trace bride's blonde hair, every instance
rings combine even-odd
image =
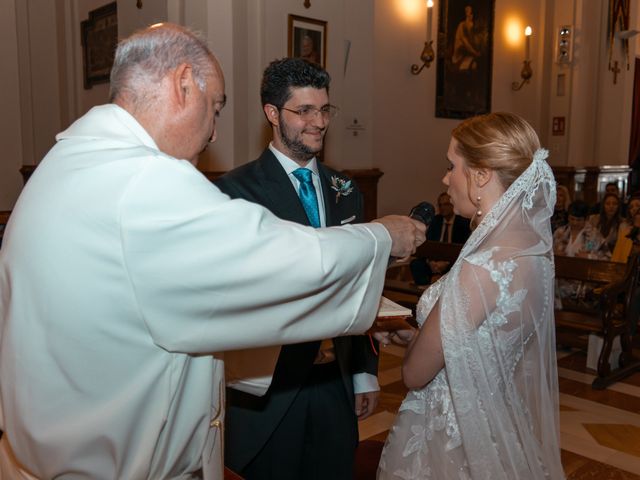
[[[452,131],[452,136],[457,142],[456,152],[464,158],[468,167],[489,169],[495,171],[502,185],[506,189],[518,178],[531,163],[536,150],[540,148],[540,143],[537,135],[533,128],[522,118],[514,114],[502,112],[496,112],[489,114],[473,117],[462,122]]]

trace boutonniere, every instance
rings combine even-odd
[[[352,181],[336,176],[331,176],[331,188],[338,193],[336,193],[336,203],[338,203],[340,197],[349,195],[353,190]]]

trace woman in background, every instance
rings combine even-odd
[[[618,230],[622,222],[622,218],[620,212],[620,199],[616,194],[608,193],[604,197],[600,205],[600,213],[589,216],[589,221],[593,226],[597,228],[600,233],[605,240],[609,251],[613,251],[618,235]]]
[[[557,229],[554,233],[553,237],[554,251],[555,255],[586,258],[602,260],[609,260],[611,255],[608,245],[598,229],[591,223],[587,221],[589,209],[589,206],[584,202],[580,200],[573,201],[568,209],[568,224]]]
[[[587,220],[589,207],[584,201],[573,201],[569,207],[568,212],[569,224],[563,227],[559,227],[553,234],[554,255],[585,258],[595,260],[610,260],[611,254],[608,245],[598,229]],[[555,292],[556,308],[561,309],[564,302],[580,305],[584,308],[596,308],[598,300],[592,293],[595,284],[578,280],[557,279]]]
[[[611,260],[617,262],[626,263],[630,254],[634,251],[634,245],[637,248],[640,243],[640,197],[632,197],[629,201],[627,207],[627,214],[619,229],[617,241],[613,250]]]
[[[539,148],[539,140],[531,126],[518,116],[506,113],[493,113],[466,120],[454,129],[448,152],[449,171],[443,179],[457,214],[470,218],[477,225],[450,271],[424,292],[417,306],[417,321],[422,326],[409,345],[402,367],[403,380],[410,389],[387,439],[378,470],[378,479],[564,479],[560,457],[558,427],[558,392],[553,313],[553,270],[550,220],[555,204],[555,179],[546,161],[547,151]]]

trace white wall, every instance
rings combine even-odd
[[[627,164],[631,122],[634,69],[634,60],[637,50],[637,40],[629,42],[630,69],[626,71],[626,63],[619,39],[615,42],[612,60],[618,60],[621,71],[617,77],[617,84],[613,83],[613,73],[609,71],[608,58],[607,20],[608,2],[594,2],[590,0],[557,0],[554,5],[552,32],[555,46],[558,28],[562,25],[572,25],[574,32],[573,62],[568,65],[559,65],[554,62],[549,63],[550,116],[562,116],[566,118],[566,134],[562,136],[551,136],[551,123],[547,129],[552,155],[551,163],[557,165],[586,166],[613,165]],[[566,96],[557,96],[556,86],[558,74],[565,74],[567,79]],[[631,2],[630,29],[639,29],[637,2]]]
[[[57,37],[58,27],[56,21],[56,4],[50,1],[39,0],[28,2],[16,2],[16,21],[18,37],[18,70],[20,78],[20,101],[23,138],[23,163],[32,164],[43,156],[55,142],[54,137],[59,132],[61,125],[60,92]]]
[[[384,172],[379,189],[379,214],[407,212],[412,206],[424,200],[435,202],[438,194],[446,189],[441,182],[447,166],[446,155],[451,131],[461,120],[435,118],[436,69],[434,64],[417,76],[410,74],[410,65],[417,62],[426,36],[426,9],[423,1],[399,0],[375,1],[374,42],[375,50],[373,103],[374,107],[373,164]],[[539,131],[543,122],[544,102],[539,101],[545,90],[542,62],[543,56],[545,3],[537,0],[523,0],[511,3],[496,0],[494,28],[492,90],[492,111],[509,111],[520,114]],[[524,36],[517,37],[509,43],[506,29],[507,23],[512,20],[519,20],[521,33],[526,25],[532,25],[534,33],[531,45],[533,77],[519,92],[511,89],[512,82],[520,79],[520,71],[524,57]],[[436,0],[432,28],[434,40],[437,32],[437,13],[440,1]]]
[[[332,77],[330,92],[331,102],[342,107],[341,115],[332,120],[326,139],[325,162],[340,168],[367,167],[370,163],[370,155],[366,154],[371,147],[371,142],[367,140],[368,132],[352,141],[347,135],[344,126],[355,117],[367,125],[371,122],[370,92],[371,52],[370,45],[371,35],[372,1],[358,2],[357,8],[353,3],[336,0],[314,1],[308,10],[297,0],[257,0],[250,3],[248,18],[251,23],[247,27],[247,65],[242,71],[246,72],[250,80],[243,85],[247,89],[244,93],[247,102],[244,106],[248,137],[246,157],[236,156],[234,162],[238,165],[257,157],[270,139],[270,130],[263,115],[259,95],[259,86],[263,70],[272,60],[286,56],[288,45],[288,15],[292,14],[327,21],[327,69]],[[351,60],[346,76],[344,72],[345,52],[345,39],[351,39]],[[363,15],[357,17],[359,29],[354,29],[351,21],[358,12]],[[236,142],[243,143],[242,139],[236,136]],[[366,77],[365,82],[360,82],[359,77]],[[234,61],[239,61],[234,50]],[[365,147],[354,148],[354,142],[357,147],[361,144]]]
[[[23,151],[22,146],[22,135],[20,107],[20,81],[17,68],[18,62],[18,42],[17,35],[15,3],[22,0],[0,0],[0,33],[0,56],[3,66],[3,73],[0,77],[0,128],[0,143],[3,147],[2,156],[0,156],[0,210],[6,210],[11,209],[20,191],[22,182],[19,170],[22,164]]]
[[[622,49],[622,44],[621,40],[616,40],[612,52],[612,62],[617,61],[620,70],[614,85],[614,74],[608,69],[608,63],[604,61],[608,55],[608,43],[606,37],[606,16],[603,15],[601,25],[600,46],[602,52],[601,60],[598,64],[598,82],[597,109],[595,127],[595,135],[596,139],[594,165],[618,165],[628,163],[632,109],[633,87],[635,68],[634,60],[637,52],[635,41],[629,41],[629,70],[627,70],[627,59]],[[630,24],[638,15],[638,2],[630,2]],[[640,24],[635,21],[635,29],[640,31]],[[581,0],[589,4],[588,0]]]
[[[229,101],[219,122],[219,139],[201,158],[202,169],[227,170],[255,158],[269,141],[269,131],[261,109],[258,90],[262,71],[271,60],[287,55],[288,14],[293,14],[328,21],[327,68],[332,76],[331,101],[341,108],[341,115],[333,120],[327,137],[326,162],[339,168],[379,168],[384,172],[379,189],[380,213],[404,212],[421,200],[435,201],[446,165],[445,156],[451,130],[459,121],[435,118],[435,64],[416,77],[409,72],[410,65],[417,62],[425,37],[425,0],[312,0],[309,10],[298,0],[147,0],[139,11],[132,0],[119,0],[120,37],[145,24],[168,19],[194,27],[203,32],[222,63],[226,76]],[[602,56],[606,54],[604,32],[606,3],[589,0],[496,0],[493,61],[492,110],[509,110],[521,114],[539,131],[542,143],[552,149],[552,165],[597,165],[626,163],[629,140],[633,70],[621,72],[615,87]],[[88,18],[88,12],[105,4],[109,0],[0,0],[3,14],[0,19],[0,49],[6,74],[0,77],[0,96],[4,114],[0,124],[5,154],[0,160],[0,209],[11,209],[23,183],[17,171],[22,164],[36,164],[53,143],[54,135],[94,105],[107,101],[108,84],[98,85],[89,90],[83,89],[80,21]],[[518,80],[524,54],[523,37],[509,40],[505,30],[513,19],[533,27],[531,50],[533,79],[518,92],[511,91],[511,82]],[[563,23],[576,24],[576,63],[561,68],[552,62],[556,27]],[[563,137],[551,137],[551,116],[567,116],[567,134]],[[567,95],[555,96],[557,73],[567,73]],[[638,30],[640,22],[637,2],[632,2],[632,27]],[[347,127],[356,119],[363,128],[356,137]],[[435,37],[439,0],[435,2],[432,29]],[[345,45],[348,40],[352,48],[345,72]],[[638,50],[638,38],[631,42],[631,58]]]

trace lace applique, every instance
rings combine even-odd
[[[499,216],[514,199],[526,192],[523,202],[524,209],[531,209],[533,205],[533,199],[539,188],[545,183],[549,188],[549,198],[548,205],[553,206],[555,202],[555,178],[551,169],[545,160],[548,156],[548,150],[539,148],[535,153],[532,163],[527,168],[511,185],[491,209],[473,232],[465,244],[459,257],[464,258],[468,256],[470,252],[474,252],[489,232],[493,230],[498,222]]]
[[[446,275],[445,275],[428,288],[422,295],[416,307],[416,321],[420,327],[421,327],[440,296]]]
[[[398,412],[410,411],[424,419],[425,423],[415,424],[410,426],[411,435],[408,439],[402,451],[403,458],[412,457],[405,470],[397,470],[392,473],[401,479],[431,479],[431,469],[423,460],[428,458],[429,448],[429,442],[433,439],[435,432],[444,432],[448,439],[444,450],[449,451],[459,447],[462,443],[445,371],[443,368],[425,388],[418,390],[411,390],[400,407]]]
[[[525,344],[531,336],[531,332],[525,335],[524,343],[521,328],[515,328],[510,331],[497,330],[508,324],[508,315],[521,311],[522,305],[527,295],[527,289],[521,289],[510,294],[509,288],[513,279],[517,264],[512,258],[502,262],[495,261],[491,258],[494,248],[488,251],[469,256],[468,261],[484,268],[489,272],[490,277],[496,284],[499,290],[495,308],[488,317],[485,323],[486,328],[478,333],[490,336],[495,335],[498,339],[495,346],[501,353],[510,373],[509,379],[511,379],[516,366],[522,355]],[[486,350],[491,351],[491,347]]]
[[[532,163],[491,208],[469,238],[449,272],[423,294],[417,306],[417,320],[421,327],[436,304],[440,310],[440,332],[446,365],[424,389],[409,392],[401,408],[382,455],[379,473],[379,479],[470,479],[472,466],[476,478],[563,478],[557,434],[557,375],[554,358],[552,238],[549,220],[555,203],[555,179],[545,159],[548,153],[540,148],[535,154]]]

